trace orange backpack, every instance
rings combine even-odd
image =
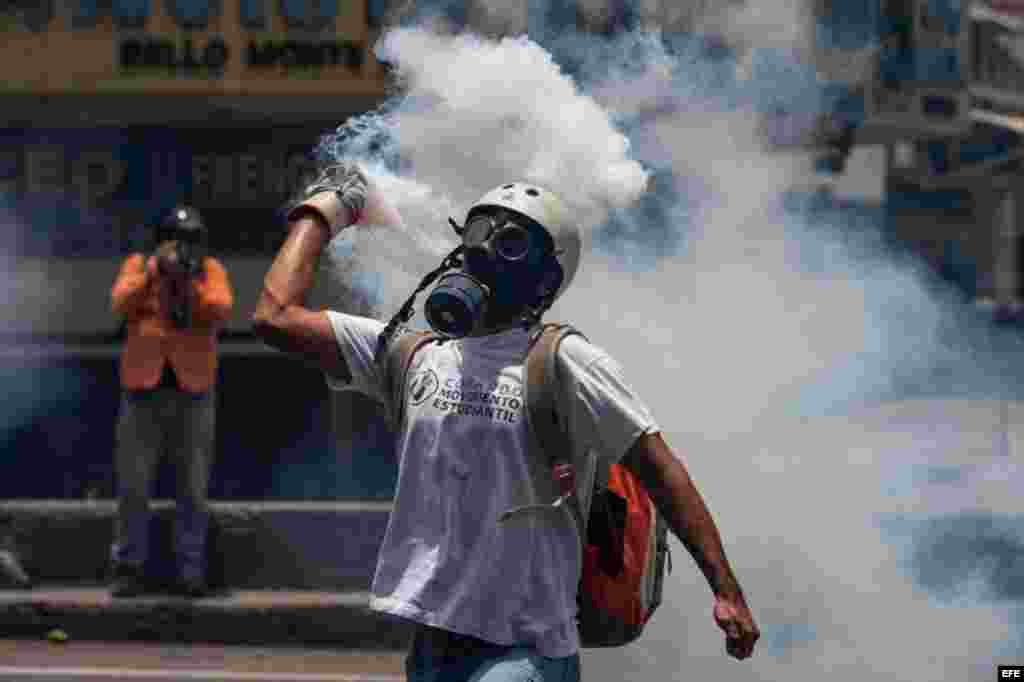
[[[552,506],[567,503],[576,518],[583,536],[582,573],[579,586],[577,623],[582,647],[589,648],[622,646],[638,638],[662,599],[664,574],[671,566],[666,524],[641,484],[625,466],[616,463],[597,473],[590,497],[589,511],[584,519],[572,456],[573,451],[569,434],[563,429],[556,410],[555,359],[558,346],[567,336],[581,333],[569,325],[545,324],[533,335],[524,365],[524,401],[528,427],[549,466],[547,470],[558,484],[561,496]],[[417,332],[399,337],[388,354],[385,367],[390,383],[395,424],[401,424],[407,375],[414,353],[426,343],[441,340],[436,334]]]

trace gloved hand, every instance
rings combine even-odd
[[[318,176],[300,192],[299,197],[290,204],[286,217],[290,220],[298,216],[302,211],[311,210],[320,215],[329,227],[331,238],[335,237],[342,229],[348,226],[346,218],[351,216],[352,222],[358,221],[366,206],[368,190],[368,181],[364,173],[354,161],[343,161],[323,168]]]

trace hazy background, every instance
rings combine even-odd
[[[348,122],[323,142],[323,152],[361,157],[407,218],[406,233],[365,228],[332,244],[334,276],[364,286],[382,320],[390,316],[415,284],[455,243],[446,218],[461,220],[470,203],[496,184],[524,177],[560,192],[578,211],[590,247],[576,281],[548,318],[571,321],[617,358],[676,448],[684,455],[716,518],[764,636],[753,659],[740,664],[726,657],[705,581],[678,542],[664,603],[641,641],[625,649],[584,653],[587,680],[850,680],[992,680],[995,663],[1024,660],[1024,534],[1021,526],[1019,429],[1020,343],[1014,333],[989,327],[915,257],[890,247],[878,222],[785,200],[789,191],[817,186],[809,153],[768,154],[755,111],[781,101],[813,111],[822,101],[813,70],[797,64],[812,24],[802,3],[767,0],[707,17],[704,25],[737,48],[735,60],[708,43],[636,31],[606,38],[554,31],[533,19],[530,36],[499,41],[445,32],[427,15],[383,35],[377,55],[394,66],[401,88],[381,110]],[[876,178],[862,177],[852,184],[874,187]]]

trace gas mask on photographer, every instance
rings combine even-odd
[[[533,325],[570,284],[578,266],[581,248],[580,231],[568,209],[556,194],[531,183],[518,182],[503,185],[487,193],[469,209],[464,226],[449,221],[463,242],[439,267],[428,275],[382,333],[378,346],[380,352],[399,324],[412,317],[412,303],[417,293],[437,281],[424,304],[424,314],[433,331],[447,338],[461,338],[477,330],[503,326],[518,320],[527,328]]]

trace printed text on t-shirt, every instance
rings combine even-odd
[[[517,423],[522,406],[521,386],[512,382],[499,380],[489,385],[464,378],[461,382],[451,379],[445,381],[432,402],[434,408],[444,412],[461,416],[481,417],[507,423]]]

